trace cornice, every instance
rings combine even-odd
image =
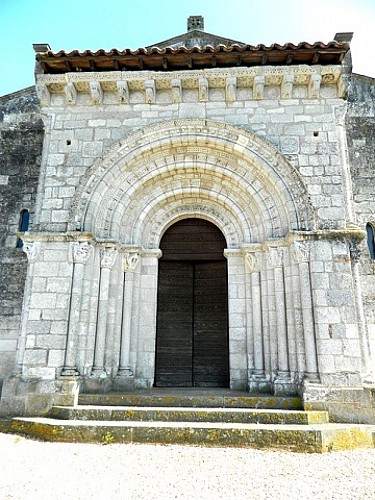
[[[89,100],[85,99],[85,104],[96,105],[105,103],[108,94],[115,97],[118,103],[129,104],[133,92],[144,93],[144,103],[153,104],[157,102],[157,92],[164,91],[163,104],[184,102],[183,90],[198,89],[198,101],[203,102],[210,100],[209,90],[223,90],[224,99],[230,102],[235,100],[237,90],[244,89],[251,90],[249,98],[253,100],[272,99],[290,99],[294,97],[293,87],[304,87],[303,98],[314,99],[321,97],[321,86],[330,87],[329,97],[344,97],[346,90],[346,84],[342,74],[342,66],[299,65],[297,66],[268,66],[210,69],[163,72],[153,71],[143,71],[123,72],[119,71],[68,73],[64,74],[37,74],[36,90],[42,106],[54,106],[52,96],[57,95],[64,96],[64,105],[71,106],[79,104],[81,95],[90,96]],[[271,87],[280,90],[270,96],[266,90]]]

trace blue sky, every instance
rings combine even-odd
[[[147,46],[186,32],[186,20],[189,15],[203,15],[205,19],[205,31],[252,44],[264,43],[268,45],[272,43],[330,41],[336,32],[354,31],[352,49],[355,72],[375,77],[375,58],[373,54],[375,43],[375,0],[312,0],[304,2],[300,0],[191,0],[184,2],[173,0],[99,0],[0,0],[0,96],[17,91],[34,83],[34,60],[33,43],[49,43],[53,51],[78,49],[82,51],[86,49],[137,48]]]

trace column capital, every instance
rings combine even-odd
[[[118,253],[116,249],[112,247],[105,247],[107,248],[102,248],[100,251],[101,260],[100,262],[101,268],[104,268],[111,269],[113,266]]]
[[[24,242],[22,248],[22,249],[26,254],[29,262],[34,262],[37,254],[37,242]]]
[[[291,251],[293,256],[297,263],[307,262],[309,260],[310,250],[310,246],[308,242],[306,241],[295,241],[291,247]]]
[[[92,246],[89,242],[85,241],[86,242],[75,242],[73,245],[73,262],[75,263],[79,263],[83,264],[86,263],[90,256],[92,251]]]
[[[269,247],[268,250],[268,257],[272,267],[277,268],[281,268],[283,265],[283,261],[284,253],[282,248],[278,247]]]
[[[122,254],[122,258],[123,270],[125,272],[134,272],[138,264],[139,260],[139,253],[137,252],[126,252]]]
[[[260,256],[252,252],[246,252],[244,253],[246,268],[250,273],[255,272],[259,272],[260,268]]]
[[[351,241],[349,245],[349,249],[350,255],[351,260],[355,263],[359,262],[362,252],[362,250],[358,241]]]

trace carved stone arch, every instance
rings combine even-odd
[[[226,124],[202,120],[182,120],[162,123],[141,130],[116,144],[109,150],[104,159],[99,159],[82,179],[76,193],[71,212],[70,230],[79,229],[92,232],[96,236],[103,238],[120,239],[121,228],[119,221],[133,218],[131,238],[142,233],[136,222],[137,217],[148,219],[143,206],[149,202],[145,193],[152,184],[154,205],[159,212],[162,204],[167,211],[167,201],[171,194],[186,200],[195,189],[196,200],[208,199],[208,205],[217,206],[223,197],[232,198],[233,204],[243,208],[238,211],[236,223],[242,226],[237,235],[242,234],[246,242],[255,242],[264,239],[284,236],[289,230],[314,229],[313,211],[305,186],[297,170],[270,144],[251,133]],[[213,178],[210,196],[208,174]],[[182,178],[180,187],[175,181]],[[207,208],[205,216],[210,216]]]

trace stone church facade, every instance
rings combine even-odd
[[[374,422],[375,311],[374,246],[375,211],[374,122],[374,80],[351,73],[350,34],[338,34],[334,42],[266,47],[255,47],[204,33],[201,17],[189,18],[188,33],[139,51],[51,52],[48,46],[37,46],[36,86],[0,99],[0,139],[2,143],[0,189],[3,210],[1,268],[0,379],[2,383],[0,406],[1,415],[43,415],[54,404],[74,403],[79,392],[103,392],[147,389],[155,386],[226,387],[251,393],[300,394],[306,408],[328,408],[333,420]]]

